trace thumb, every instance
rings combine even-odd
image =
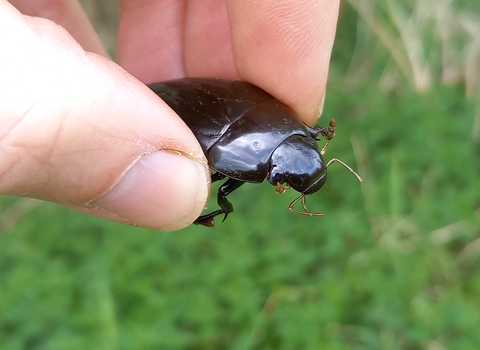
[[[200,146],[191,132],[179,118],[150,90],[115,64],[100,56],[87,53],[60,27],[47,20],[23,16],[7,3],[0,0],[0,46],[5,51],[0,57],[0,75],[2,79],[0,86],[0,193],[32,197],[57,202],[94,215],[121,222],[165,230],[173,230],[185,227],[200,215],[208,195],[209,177],[208,167]]]

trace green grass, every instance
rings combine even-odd
[[[280,197],[269,184],[246,185],[230,196],[236,212],[215,228],[191,227],[176,233],[162,233],[110,223],[47,202],[33,208],[32,201],[0,196],[0,280],[0,349],[390,349],[478,349],[480,345],[480,272],[480,194],[480,147],[474,136],[476,101],[465,98],[465,83],[448,86],[436,83],[421,94],[398,73],[392,89],[379,84],[392,67],[378,46],[372,53],[373,64],[360,80],[357,68],[366,64],[352,65],[350,58],[354,49],[348,20],[340,23],[323,123],[333,116],[337,121],[337,135],[327,150],[327,157],[338,157],[360,171],[365,183],[361,184],[339,164],[329,168],[329,193],[322,191],[308,198],[309,209],[326,213],[324,217],[312,218],[288,213],[287,206],[296,194],[290,191]],[[345,14],[347,19],[355,18],[353,12]]]

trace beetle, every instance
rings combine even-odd
[[[325,163],[323,156],[328,144],[335,134],[335,122],[332,118],[328,127],[317,126],[311,127],[303,123],[291,109],[260,88],[247,82],[212,78],[185,78],[170,81],[150,84],[149,88],[171,107],[183,120],[193,132],[200,144],[212,170],[212,182],[228,178],[219,188],[217,198],[220,209],[199,217],[194,223],[214,227],[214,217],[224,214],[223,222],[234,209],[227,196],[246,182],[261,183],[266,179],[275,186],[278,193],[282,193],[291,187],[302,194],[289,204],[289,211],[310,216],[321,216],[323,213],[310,213],[306,207],[306,196],[316,192],[326,184],[328,166],[334,162],[339,162],[362,181],[359,175],[336,157]],[[320,150],[317,143],[320,135],[326,139],[325,145]],[[301,199],[303,211],[294,209],[295,204]]]

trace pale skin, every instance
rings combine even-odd
[[[206,160],[194,136],[175,113],[143,84],[189,76],[203,76],[245,80],[259,86],[289,106],[308,124],[314,124],[322,109],[330,57],[338,14],[339,0],[184,0],[122,0],[118,48],[118,64],[111,61],[79,4],[73,0],[0,0],[0,149],[0,193],[38,198],[55,202],[110,220],[167,231],[180,229],[189,225],[201,214],[209,193],[209,172]]]

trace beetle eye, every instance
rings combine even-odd
[[[281,165],[277,164],[273,164],[268,174],[267,175],[267,180],[273,185],[277,185],[278,183],[282,184],[286,182],[285,174],[284,170]]]

